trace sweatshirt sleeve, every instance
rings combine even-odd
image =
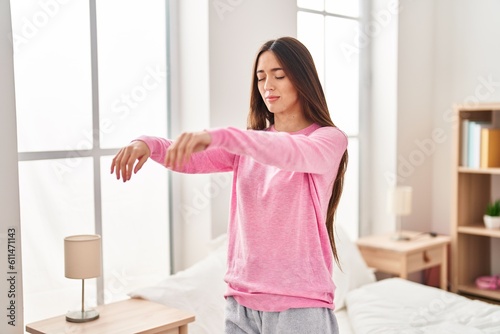
[[[192,174],[201,173],[225,172],[233,171],[233,168],[235,156],[232,154],[222,149],[211,149],[193,153],[190,160],[183,168],[171,169],[177,172]],[[150,158],[160,164],[164,165],[166,154],[169,147],[173,142],[172,140],[157,137],[145,136],[141,136],[135,140],[144,141],[150,150],[151,154]]]
[[[337,128],[326,126],[317,129],[309,135],[299,134],[292,135],[285,132],[278,132],[236,129],[232,127],[220,129],[208,130],[212,137],[212,142],[208,148],[221,148],[233,154],[249,156],[260,163],[277,167],[284,170],[318,174],[324,174],[329,172],[333,163],[338,164],[347,147],[347,136]]]

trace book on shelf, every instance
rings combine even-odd
[[[469,121],[468,138],[468,167],[473,168],[479,168],[481,159],[481,132],[482,128],[485,128],[491,126],[491,124],[486,122],[473,121]]]
[[[491,123],[488,122],[476,121],[466,119],[462,121],[461,128],[462,135],[461,140],[460,165],[471,168],[477,168],[500,167],[500,128],[493,128]]]
[[[483,168],[500,167],[500,128],[481,128],[481,146],[480,163],[480,167]]]
[[[468,147],[469,133],[468,133],[470,121],[468,119],[464,119],[461,123],[461,152],[460,165],[466,167],[468,166],[468,152],[469,148]]]

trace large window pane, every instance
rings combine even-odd
[[[115,175],[110,175],[109,170],[112,157],[102,157],[101,162],[101,170],[103,229],[104,295],[105,303],[125,298],[127,293],[137,288],[154,284],[163,278],[169,275],[169,247],[167,170],[151,160],[146,163],[138,174],[133,175],[131,181],[124,183],[115,179]]]
[[[299,8],[310,9],[310,10],[323,11],[324,9],[324,0],[297,0],[297,5]]]
[[[89,6],[87,1],[77,1],[61,4],[56,1],[48,3],[30,0],[32,1],[11,1],[13,34],[18,136],[18,147],[20,152],[35,151],[49,151],[88,148],[86,139],[91,132],[91,90],[90,73]]]
[[[101,148],[108,148],[119,147],[129,142],[131,138],[143,134],[160,135],[164,136],[166,132],[166,78],[166,52],[165,1],[108,0],[97,2],[97,15],[99,63],[99,88],[101,135]]]
[[[62,314],[72,309],[78,310],[81,306],[81,281],[64,278],[64,237],[75,234],[94,234],[93,158],[86,158],[74,159],[68,159],[29,161],[19,163],[20,202],[21,206],[24,306],[24,314],[26,323]],[[86,285],[89,299],[95,299],[95,280],[88,280]]]
[[[104,158],[101,165],[102,148],[121,147],[140,134],[165,135],[167,127],[166,28],[165,1],[97,1],[97,34],[99,66],[99,116],[92,108],[92,99],[90,21],[89,2],[35,1],[11,1],[14,39],[16,95],[19,151],[26,154],[21,155],[20,170],[21,216],[23,253],[25,322],[31,322],[81,308],[81,281],[64,278],[64,237],[68,235],[95,233],[95,225],[103,231],[104,290],[97,292],[95,279],[86,280],[86,305],[94,306],[102,295],[106,302],[123,298],[129,290],[145,284],[152,284],[169,273],[169,255],[167,174],[159,165],[155,172],[153,163],[147,165],[135,183],[122,184],[109,175],[110,158]],[[91,124],[94,116],[99,118],[99,129]],[[97,147],[95,131],[99,131],[101,147]],[[82,155],[81,150],[91,150]]]
[[[359,17],[360,5],[358,0],[325,0],[325,8],[326,12],[332,13],[334,14],[355,17]]]
[[[349,135],[358,135],[359,129],[359,53],[350,54],[346,54],[346,45],[354,45],[355,38],[359,23],[353,20],[334,17],[326,17],[325,27],[326,35],[325,56],[328,61],[325,66],[326,68],[326,82],[325,89],[327,100],[332,118],[335,123]]]
[[[325,20],[323,15],[299,11],[297,15],[297,37],[308,49],[313,56],[319,77],[322,84],[324,86],[325,45],[324,40],[324,28]]]

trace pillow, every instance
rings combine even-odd
[[[345,307],[345,299],[348,292],[368,283],[375,282],[375,276],[373,272],[366,264],[356,244],[352,242],[347,234],[342,228],[343,227],[336,225],[335,242],[342,270],[334,263],[333,280],[336,286],[334,301],[336,310],[339,310]]]
[[[222,247],[227,250],[227,234],[224,233],[215,238],[211,240],[207,243],[207,246],[210,252],[216,251]]]
[[[141,298],[176,308],[193,313],[196,317],[194,322],[188,325],[190,334],[211,334],[224,332],[224,318],[225,302],[224,295],[226,288],[226,284],[223,280],[226,269],[226,249],[227,245],[222,238],[215,241],[211,245],[216,248],[204,259],[183,271],[177,273],[166,278],[157,285],[136,290],[129,294],[133,298]]]

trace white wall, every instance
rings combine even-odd
[[[434,54],[435,59],[434,72],[434,84],[435,92],[433,102],[433,115],[432,120],[434,129],[442,129],[445,133],[447,140],[438,146],[433,157],[433,172],[431,176],[432,184],[432,224],[431,228],[437,232],[447,234],[451,234],[451,212],[452,208],[451,189],[452,176],[449,172],[452,167],[451,157],[453,124],[451,120],[452,105],[460,101],[459,97],[452,93],[456,84],[453,78],[456,73],[453,64],[457,56],[455,48],[457,31],[454,24],[457,7],[454,0],[441,0],[436,3],[435,12],[435,17],[440,17],[435,21]]]
[[[246,128],[246,124],[249,107],[251,82],[254,59],[257,51],[264,42],[283,36],[296,36],[297,27],[296,22],[297,12],[296,1],[284,0],[267,1],[263,0],[233,0],[231,1],[221,1],[217,3],[226,3],[227,7],[216,6],[216,2],[211,2],[209,35],[210,41],[210,127],[220,127],[231,126]],[[212,206],[212,237],[225,233],[227,227],[231,186],[231,174],[212,175],[212,182],[215,195],[211,198]]]
[[[500,97],[500,22],[497,17],[500,12],[500,2],[493,0],[483,0],[474,2],[465,0],[439,0],[436,6],[436,38],[435,45],[436,65],[435,77],[436,91],[433,112],[433,127],[444,129],[447,138],[446,142],[439,146],[434,156],[432,177],[433,185],[432,228],[438,232],[449,233],[451,200],[450,187],[451,182],[450,173],[450,156],[452,141],[452,132],[457,123],[450,115],[450,104],[458,103],[499,102]],[[500,264],[497,256],[492,256],[493,273],[500,271]],[[500,250],[500,240],[494,240],[492,252],[498,254]]]
[[[452,137],[456,121],[452,116],[451,105],[455,103],[468,103],[500,101],[500,67],[499,63],[500,55],[500,22],[497,17],[500,12],[500,2],[492,0],[482,0],[474,3],[464,0],[455,1],[449,0],[442,0],[436,3],[436,19],[435,42],[435,72],[434,81],[436,93],[434,97],[432,122],[435,129],[444,129],[446,140],[443,144],[438,146],[433,158],[433,189],[432,228],[440,232],[449,233],[451,200],[450,196],[451,178],[449,174],[451,162]],[[490,81],[489,85],[484,83]]]
[[[427,231],[431,229],[432,196],[429,196],[429,191],[432,187],[433,164],[432,160],[436,145],[434,138],[441,140],[440,133],[433,133],[432,125],[434,85],[434,31],[435,25],[434,0],[400,0],[400,7],[398,45],[398,64],[397,103],[398,116],[397,123],[397,172],[399,184],[412,186],[414,197],[411,216],[403,217],[404,228],[411,230]]]
[[[452,133],[455,123],[451,113],[453,103],[500,101],[500,67],[498,63],[500,56],[500,23],[496,17],[500,9],[500,2],[492,0],[483,0],[478,2],[445,0],[434,1],[430,0],[413,1],[409,0],[400,0],[396,32],[391,24],[373,38],[372,49],[372,124],[373,153],[370,161],[375,167],[372,177],[378,181],[372,181],[373,188],[369,191],[372,197],[383,197],[388,180],[380,181],[383,174],[391,171],[393,161],[397,158],[395,171],[399,178],[399,183],[414,186],[414,209],[412,215],[404,219],[404,227],[422,231],[431,230],[446,234],[450,233],[451,192],[451,163]],[[393,220],[383,214],[385,207],[378,201],[372,211],[371,233],[394,229]],[[390,0],[379,0],[374,2],[371,15],[389,7]],[[394,83],[394,69],[398,69],[396,88],[387,88]],[[390,143],[392,130],[396,131],[395,143]],[[387,110],[395,107],[397,111],[392,116]],[[397,39],[397,52],[394,51],[394,39]],[[395,117],[397,127],[393,129],[394,121]]]
[[[15,98],[13,64],[12,33],[9,0],[0,0],[0,49],[0,107],[1,113],[0,132],[2,136],[0,143],[0,151],[2,155],[0,162],[0,210],[1,214],[0,227],[0,258],[2,278],[0,282],[0,299],[2,307],[2,320],[0,324],[0,332],[7,334],[24,332],[23,315],[21,255],[19,194],[18,175]],[[15,246],[15,256],[14,268],[8,268],[8,245]],[[8,228],[15,228],[14,237],[16,242],[12,243],[12,237]],[[8,308],[15,308],[12,313]],[[11,326],[7,323],[14,320]],[[14,278],[11,283],[7,280]],[[16,274],[8,274],[12,271]]]
[[[398,1],[386,0],[374,0],[369,11],[368,16],[372,24],[379,27],[378,33],[366,34],[371,54],[371,81],[369,85],[371,98],[371,105],[367,106],[368,119],[361,119],[361,125],[368,133],[368,139],[360,145],[365,145],[367,163],[362,163],[362,175],[364,182],[361,194],[363,203],[360,207],[367,208],[368,212],[361,212],[362,221],[361,235],[368,235],[374,233],[384,233],[393,230],[394,218],[389,216],[386,211],[386,193],[391,179],[395,179],[396,167],[397,83],[398,46],[397,44],[398,30],[398,10],[392,9],[392,15],[387,15],[385,20],[379,19],[387,13],[391,13],[390,8],[394,8],[391,4]]]
[[[174,91],[172,95],[173,108],[182,109],[182,118],[173,120],[174,129],[173,136],[188,130],[196,131],[214,127],[231,126],[245,128],[249,102],[250,82],[254,56],[261,44],[267,40],[285,35],[296,36],[296,2],[287,0],[266,1],[262,0],[225,0],[200,2],[195,0],[174,1],[179,18],[177,23],[178,35],[174,37],[175,51],[173,56],[179,67],[172,70]],[[207,253],[209,240],[226,231],[228,218],[231,187],[231,174],[210,175],[174,175],[174,231],[177,252],[175,269],[180,270],[203,258]]]
[[[209,2],[201,2],[197,0],[183,0],[181,1],[170,1],[171,7],[172,28],[176,33],[171,36],[171,66],[171,105],[173,117],[171,120],[172,138],[176,138],[183,131],[198,131],[209,127],[210,119],[209,58]],[[205,188],[210,182],[210,175],[187,175],[171,172],[173,189],[172,197],[173,209],[174,271],[182,270],[203,257],[208,252],[208,242],[211,237],[211,208],[209,199],[204,195]]]
[[[414,186],[414,209],[412,215],[404,219],[404,228],[450,234],[451,186],[450,165],[451,136],[454,123],[450,116],[451,107],[454,103],[472,101],[478,88],[482,89],[481,101],[500,101],[500,67],[496,64],[500,56],[500,25],[495,13],[499,13],[500,3],[494,0],[482,0],[474,3],[466,0],[413,1],[409,0],[370,0],[369,18],[383,28],[369,34],[369,51],[372,57],[370,116],[363,125],[368,134],[367,141],[373,144],[370,148],[367,170],[362,176],[366,182],[362,200],[369,203],[367,211],[362,214],[361,234],[388,232],[394,230],[395,220],[386,213],[385,194],[395,175],[399,177],[398,183]],[[259,44],[270,38],[296,34],[296,1],[264,1],[224,0],[209,3],[205,13],[209,29],[198,32],[209,45],[198,46],[197,61],[204,63],[203,86],[208,82],[209,96],[202,97],[203,104],[201,116],[206,127],[232,126],[245,127],[252,61]],[[218,175],[218,179],[203,179],[197,184],[198,189],[210,203],[200,215],[192,218],[192,229],[183,241],[192,245],[193,237],[199,246],[226,229],[231,177]],[[184,265],[190,264],[205,254],[201,245],[199,249],[189,250]],[[182,88],[189,89],[194,79],[183,78]],[[397,8],[400,15],[383,16]],[[187,12],[188,19],[193,20],[191,13]],[[216,3],[226,5],[216,8]]]
[[[403,221],[405,228],[421,231],[434,231],[450,235],[452,202],[451,185],[451,156],[453,132],[457,123],[453,116],[452,104],[459,103],[500,102],[500,21],[496,18],[500,10],[500,2],[492,0],[483,0],[476,2],[465,0],[424,0],[418,1],[400,0],[400,12],[397,30],[398,47],[397,58],[391,68],[397,67],[397,96],[380,95],[379,84],[389,84],[393,81],[392,72],[386,79],[380,76],[387,76],[381,69],[381,63],[377,61],[377,54],[384,44],[376,39],[374,45],[372,94],[374,100],[372,117],[377,118],[380,107],[375,101],[385,98],[397,101],[397,173],[400,183],[410,185],[414,188],[413,213]],[[381,208],[374,207],[371,233],[393,229],[393,220],[384,221]],[[369,193],[374,197],[385,194],[379,182]],[[394,155],[390,148],[389,152],[383,152],[378,158],[392,162]],[[500,242],[494,239],[492,253],[500,252]],[[493,273],[500,271],[500,265],[492,256]],[[380,152],[380,139],[376,139],[374,151]],[[391,119],[384,125],[391,131]],[[391,35],[391,29],[387,28],[383,35]],[[373,125],[381,132],[383,124]],[[373,174],[374,179],[380,178],[380,174]],[[395,54],[388,49],[389,58]],[[393,103],[385,101],[386,106]],[[374,161],[375,165],[382,163]]]

